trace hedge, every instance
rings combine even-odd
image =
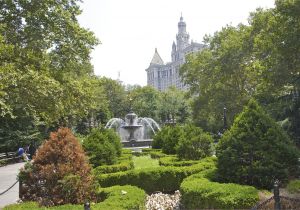
[[[180,191],[182,195],[181,202],[186,209],[248,209],[252,207],[257,203],[259,199],[258,194],[258,190],[251,186],[241,185],[230,183],[221,183],[210,181],[210,177],[207,175],[208,171],[204,172],[206,173],[201,173],[193,175],[189,177],[182,182],[180,187]],[[211,174],[215,173],[215,169],[210,170]]]
[[[111,209],[115,210],[128,209],[145,209],[145,204],[146,194],[143,190],[133,186],[125,185],[127,186],[115,186],[107,188],[103,188],[98,191],[100,198],[105,201],[91,205],[91,209],[96,210],[104,210]],[[26,202],[21,204],[16,204],[10,205],[5,207],[4,210],[33,210],[37,209],[39,210],[43,209],[68,210],[82,210],[84,205],[73,205],[69,204],[60,206],[56,206],[48,208],[43,207],[39,207],[36,202]],[[126,194],[121,194],[123,190]]]
[[[189,166],[197,164],[201,161],[197,160],[179,160],[176,155],[167,155],[169,156],[161,157],[159,160],[159,165],[164,166]]]
[[[125,171],[130,170],[134,168],[134,164],[132,160],[132,153],[125,150],[122,150],[122,154],[118,159],[118,164],[108,165],[99,166],[93,169],[94,174],[97,175],[108,173],[113,173],[121,171]]]
[[[151,193],[155,191],[172,192],[179,189],[181,183],[184,178],[193,174],[209,169],[215,168],[216,158],[211,157],[204,159],[199,163],[192,166],[180,167],[164,167],[150,168],[139,170],[129,170],[129,171],[106,174],[99,175],[96,177],[102,187],[107,187],[115,185],[124,185],[128,184],[143,188],[146,192]]]

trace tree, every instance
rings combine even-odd
[[[50,206],[55,205],[59,205],[67,203],[78,204],[82,203],[89,199],[95,200],[95,184],[94,179],[91,174],[91,168],[80,144],[68,128],[61,128],[56,132],[51,133],[50,138],[41,145],[33,159],[33,162],[25,166],[25,169],[21,170],[19,177],[23,184],[22,200],[39,201],[43,205]]]
[[[129,94],[129,98],[130,96],[132,100],[132,108],[133,110],[138,116],[143,117],[148,117],[152,118],[157,121],[158,119],[158,114],[159,100],[160,92],[152,87],[148,86],[144,86],[146,87],[137,87],[131,90]]]
[[[129,110],[129,108],[127,100],[127,94],[125,90],[125,87],[122,85],[117,81],[107,78],[103,77],[102,79],[101,77],[101,86],[103,87],[105,96],[108,100],[108,106],[111,113],[112,117],[122,117],[126,115]]]
[[[98,129],[93,129],[89,135],[85,138],[83,142],[83,146],[86,152],[89,157],[90,162],[94,167],[106,164],[112,164],[116,163],[117,159],[121,154],[121,146],[122,148],[120,137],[113,131],[114,130],[101,128],[100,130]]]
[[[218,164],[217,162],[218,174],[220,181],[237,183],[255,186],[259,188],[265,188],[269,189],[273,187],[273,183],[277,179],[283,182],[289,177],[297,175],[297,167],[299,155],[299,152],[293,144],[287,135],[279,125],[263,111],[256,101],[250,99],[250,101],[243,111],[235,120],[231,129],[224,134],[218,145],[217,150]]]
[[[159,113],[161,122],[164,123],[167,121],[171,121],[175,122],[176,121],[180,123],[185,123],[183,122],[189,121],[188,120],[190,116],[190,108],[189,101],[185,98],[185,94],[183,91],[179,90],[174,87],[170,87],[167,91],[161,93],[160,97],[159,108]]]
[[[195,123],[205,128],[205,129],[216,133],[222,129],[222,122],[223,108],[227,107],[227,119],[230,126],[235,115],[240,112],[243,106],[255,90],[257,82],[253,74],[256,67],[253,65],[248,65],[251,61],[251,57],[249,53],[251,49],[251,41],[250,27],[241,24],[235,28],[231,26],[224,27],[220,32],[216,32],[213,36],[205,36],[205,42],[208,47],[199,53],[190,55],[187,59],[187,63],[182,66],[180,72],[185,83],[191,87],[189,95],[194,96],[193,106],[194,118]]]
[[[198,160],[209,156],[212,155],[212,146],[213,140],[211,136],[207,133],[206,133],[200,128],[196,127],[192,125],[187,125],[184,127],[184,131],[185,135],[181,136],[176,147],[177,155],[179,159]]]

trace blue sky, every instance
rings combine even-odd
[[[259,7],[266,8],[270,8],[274,7],[274,0],[177,0],[128,0],[124,1],[120,0],[86,0],[80,5],[83,12],[78,18],[81,25],[92,30],[101,42],[92,53],[92,62],[94,69],[96,75],[105,76],[116,80],[120,71],[120,79],[126,84],[132,84],[146,85],[146,74],[145,69],[148,67],[156,47],[164,62],[170,62],[171,47],[177,32],[177,25],[181,12],[187,25],[187,30],[194,41],[201,42],[204,34],[212,34],[220,29],[227,24],[236,25],[241,22],[246,24],[249,13]]]

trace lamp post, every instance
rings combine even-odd
[[[224,107],[223,110],[223,120],[224,122],[223,127],[224,133],[227,128],[227,124],[226,113],[226,107]]]

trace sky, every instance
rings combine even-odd
[[[95,73],[96,75],[108,77],[114,79],[120,79],[125,84],[137,84],[143,86],[147,84],[147,77],[146,72],[156,48],[165,63],[171,62],[171,50],[172,44],[175,40],[178,29],[177,24],[182,13],[183,18],[187,25],[187,31],[190,35],[190,40],[201,43],[205,34],[211,34],[222,29],[225,25],[231,25],[235,26],[240,23],[247,24],[249,13],[255,11],[257,7],[268,8],[274,8],[274,0],[84,0],[81,4],[82,13],[78,18],[80,25],[94,32],[96,37],[100,40],[101,44],[95,47],[91,55]]]

